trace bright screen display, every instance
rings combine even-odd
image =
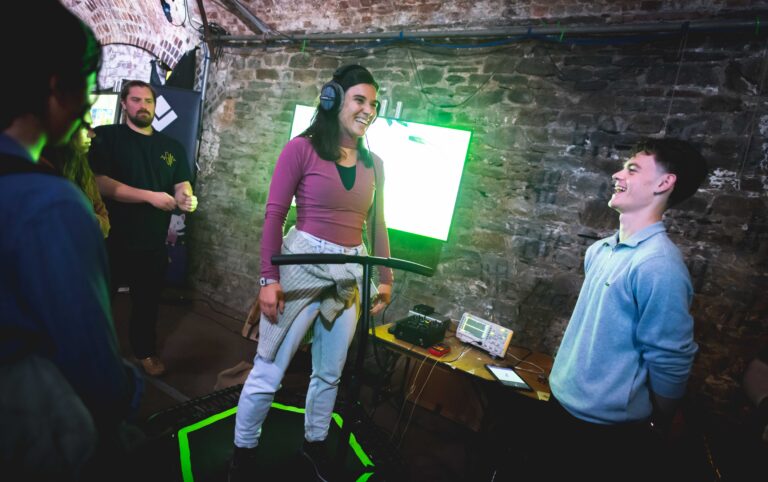
[[[94,103],[91,108],[92,126],[95,127],[102,125],[114,124],[117,120],[117,113],[119,106],[119,93],[102,93],[97,95]]]
[[[443,241],[447,241],[459,187],[471,138],[470,131],[380,117],[368,129],[367,140],[370,150],[382,158],[386,174],[385,193],[385,217],[389,228]],[[310,124],[315,111],[315,107],[296,105],[291,132],[291,139],[304,131]]]

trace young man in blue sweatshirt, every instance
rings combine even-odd
[[[585,280],[555,360],[549,380],[553,396],[548,417],[554,439],[553,450],[565,463],[559,466],[572,475],[579,473],[600,480],[642,480],[650,476],[656,478],[662,440],[656,435],[672,420],[678,401],[683,397],[697,347],[693,337],[693,320],[689,312],[693,291],[689,274],[680,252],[667,235],[662,219],[665,210],[692,196],[706,177],[706,164],[702,156],[686,142],[672,139],[648,139],[638,145],[633,156],[612,176],[614,189],[608,205],[619,213],[620,226],[618,232],[593,244],[585,255]]]

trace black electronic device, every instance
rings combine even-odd
[[[523,390],[534,391],[517,373],[512,367],[505,367],[486,364],[486,367],[496,379],[504,385]]]
[[[449,318],[435,312],[433,308],[426,305],[417,305],[409,312],[409,316],[396,322],[390,327],[389,331],[398,339],[426,348],[440,342],[444,339],[446,330],[450,322]]]
[[[425,316],[430,315],[435,312],[434,308],[428,305],[422,304],[416,304],[411,311],[411,313],[420,314]]]

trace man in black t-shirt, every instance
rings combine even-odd
[[[193,212],[198,205],[190,183],[190,172],[183,146],[175,140],[153,129],[151,124],[154,117],[156,93],[148,83],[130,80],[121,91],[121,103],[127,124],[98,127],[89,154],[89,158],[101,195],[105,198],[110,215],[111,231],[107,241],[112,277],[112,294],[122,282],[130,287],[132,306],[130,325],[130,338],[132,349],[147,374],[157,376],[164,373],[166,367],[157,356],[156,343],[156,327],[159,304],[167,264],[166,237],[172,211],[177,207],[184,212]]]

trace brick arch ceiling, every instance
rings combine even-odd
[[[93,29],[100,42],[104,45],[116,44],[133,46],[149,53],[173,68],[185,52],[200,42],[200,35],[188,20],[183,26],[177,27],[168,22],[163,13],[159,1],[115,0],[63,0],[63,4],[67,7]],[[183,12],[175,17],[183,20]],[[183,1],[173,3],[183,5]],[[192,15],[198,16],[191,10]]]
[[[768,8],[768,0],[755,0],[744,5],[728,0],[705,0],[689,5],[685,3],[641,2],[634,0],[552,0],[548,2],[511,2],[507,0],[457,0],[453,2],[438,0],[411,0],[404,2],[376,2],[357,0],[346,2],[327,2],[320,9],[316,0],[295,0],[282,2],[273,0],[240,0],[242,5],[273,29],[285,32],[361,32],[371,30],[455,29],[528,24],[545,19],[569,18],[575,21],[591,19],[590,23],[648,22],[677,19],[698,20],[715,16],[724,11],[740,12],[758,5],[763,9]],[[103,44],[130,44],[147,51],[173,68],[185,52],[200,42],[198,0],[182,0],[168,1],[175,24],[187,19],[183,26],[177,27],[166,21],[159,0],[61,0],[64,4],[92,27]],[[227,1],[203,0],[208,20],[222,26],[232,35],[255,34]],[[194,25],[188,15],[196,21]]]

